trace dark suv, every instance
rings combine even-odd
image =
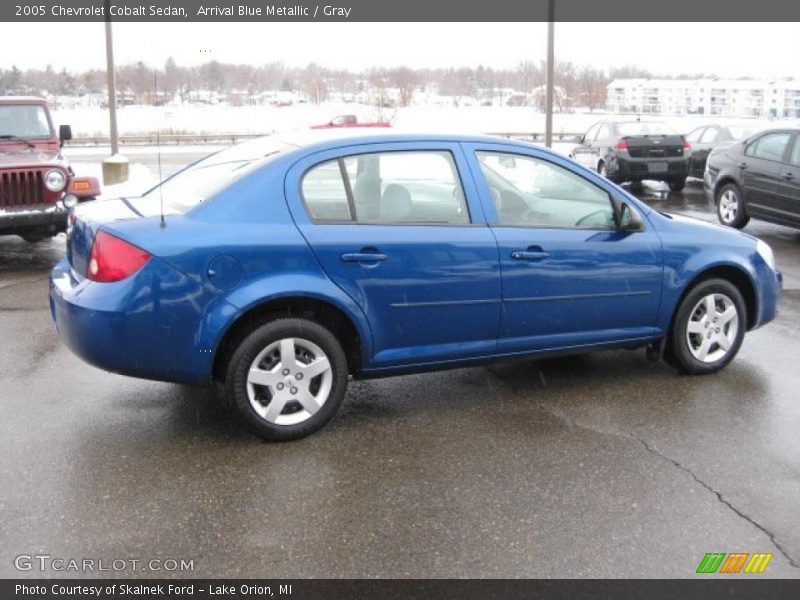
[[[762,131],[730,146],[712,151],[707,160],[704,176],[704,187],[715,202],[720,223],[742,229],[752,217],[792,227],[800,227],[800,128],[787,128]]]
[[[592,126],[585,135],[579,137],[577,141],[597,152],[601,158],[598,168],[599,172],[615,183],[631,182],[637,184],[644,180],[654,180],[667,182],[672,191],[682,190],[688,175],[688,163],[690,146],[683,136],[675,133],[664,122],[644,121],[614,122],[610,121],[601,121]]]

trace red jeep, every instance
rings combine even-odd
[[[98,180],[90,177],[77,177],[61,153],[63,142],[72,138],[69,125],[61,125],[57,136],[45,99],[0,96],[0,235],[16,234],[28,241],[36,241],[66,230],[69,208],[80,201],[94,198],[100,192]]]

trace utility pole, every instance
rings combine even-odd
[[[118,137],[116,107],[115,70],[113,51],[113,42],[111,18],[110,13],[110,0],[105,0],[105,30],[107,73],[108,103],[110,116],[110,128],[111,150],[112,155],[118,154]]]
[[[547,48],[546,100],[545,142],[547,148],[552,147],[553,106],[554,94],[554,6],[555,0],[548,0],[548,25]]]
[[[110,9],[110,0],[104,0],[107,74],[108,101],[110,120],[110,132],[111,156],[102,162],[103,183],[107,185],[123,182],[128,179],[129,167],[128,161],[119,154],[118,130],[117,126],[115,68],[113,53],[113,42]]]

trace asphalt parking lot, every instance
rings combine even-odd
[[[721,373],[705,377],[680,376],[666,365],[647,363],[643,352],[620,351],[354,383],[337,418],[320,433],[299,442],[267,445],[244,431],[219,408],[211,391],[120,377],[87,366],[58,342],[48,310],[47,273],[63,253],[63,239],[31,245],[12,237],[0,238],[0,499],[0,577],[93,575],[15,570],[16,555],[42,553],[67,559],[193,559],[195,570],[170,575],[208,577],[691,577],[706,552],[767,552],[775,555],[763,576],[800,577],[800,406],[797,369],[800,362],[800,232],[753,221],[747,230],[772,244],[786,280],[778,320],[748,335],[737,359]],[[653,206],[714,220],[711,208],[697,185],[689,185],[684,193],[643,192]],[[164,573],[123,571],[119,575],[160,576]]]

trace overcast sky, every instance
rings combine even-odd
[[[278,60],[290,65],[304,65],[312,60],[325,66],[358,70],[372,66],[394,66],[402,64],[417,67],[477,66],[515,67],[521,59],[544,59],[546,48],[546,23],[114,23],[116,60],[121,64],[140,60],[160,67],[170,55],[181,65],[197,64],[211,60],[257,64]],[[557,23],[556,28],[556,58],[605,69],[633,64],[659,74],[713,73],[723,77],[800,77],[800,23]],[[74,70],[105,66],[103,23],[0,23],[0,66],[68,68]]]

